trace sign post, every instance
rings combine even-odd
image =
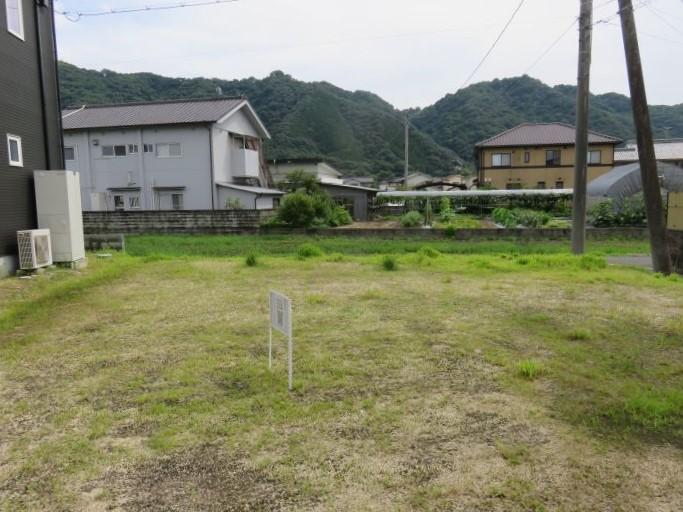
[[[293,388],[293,347],[292,324],[292,309],[291,300],[284,295],[274,291],[270,291],[269,296],[270,321],[269,332],[269,369],[272,369],[272,342],[273,330],[278,331],[288,337],[288,388],[290,392]]]

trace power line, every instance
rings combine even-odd
[[[96,17],[108,15],[121,14],[167,10],[171,10],[189,7],[195,7],[233,3],[240,0],[204,0],[193,2],[185,2],[174,4],[151,6],[147,6],[136,8],[113,9],[98,11],[83,12],[79,11],[63,11],[54,9],[54,12],[65,17],[68,20],[75,23],[79,21],[84,17]]]
[[[675,31],[680,34],[683,34],[683,31],[668,20],[653,8],[651,6],[647,5],[648,10],[655,16],[668,26]]]
[[[475,75],[484,63],[495,48],[507,30],[525,2],[525,0],[521,0],[519,4],[506,24],[482,59],[474,69],[472,72],[459,88],[460,89],[464,88]]]
[[[524,74],[528,74],[537,64],[545,58],[547,54],[551,52],[559,43],[572,29],[576,24],[579,18],[575,18],[572,22],[558,37],[555,41],[551,43],[535,61],[525,70]]]

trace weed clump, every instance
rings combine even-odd
[[[245,262],[248,267],[253,267],[257,266],[258,262],[257,257],[254,253],[247,255]]]
[[[318,257],[322,256],[323,252],[318,246],[309,243],[305,243],[298,248],[297,254],[298,258],[302,260]]]
[[[546,371],[542,364],[532,360],[524,360],[517,363],[516,372],[518,376],[527,380],[534,380],[539,377],[545,374]]]
[[[424,222],[424,217],[417,211],[409,211],[401,217],[400,221],[401,225],[405,228],[411,228],[421,226]]]
[[[428,258],[433,259],[438,257],[442,254],[440,252],[432,247],[428,246],[422,246],[418,252],[419,255]]]
[[[398,265],[397,261],[395,257],[390,255],[386,255],[382,260],[382,268],[387,271],[394,271],[398,270]]]
[[[575,328],[568,332],[567,338],[572,341],[585,341],[591,339],[591,333],[587,329],[579,328]]]

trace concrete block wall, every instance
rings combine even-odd
[[[201,234],[242,233],[252,231],[256,231],[262,222],[274,213],[270,210],[182,210],[178,211],[136,211],[114,212],[83,212],[84,230],[86,234],[108,234],[112,233],[131,234],[167,234],[174,233]]]

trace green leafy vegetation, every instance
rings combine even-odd
[[[249,267],[253,267],[257,266],[258,262],[257,256],[254,254],[248,254],[245,260],[245,264]]]
[[[336,204],[329,194],[322,190],[314,177],[302,171],[295,171],[288,176],[285,187],[290,193],[285,196],[277,212],[277,219],[283,224],[293,227],[336,227],[351,224],[354,220],[345,208]]]
[[[541,376],[545,374],[546,370],[543,365],[536,361],[532,360],[524,360],[517,363],[516,367],[516,371],[517,375],[527,380],[534,380]]]
[[[425,223],[425,219],[420,212],[414,210],[406,213],[401,217],[400,221],[401,225],[405,228],[411,228],[421,226]]]
[[[607,199],[591,207],[588,212],[588,219],[589,223],[596,227],[644,226],[647,220],[644,198],[642,194],[637,195],[627,198],[620,202],[616,202],[610,199]]]
[[[511,210],[506,208],[495,208],[492,214],[493,220],[498,224],[508,228],[514,228],[520,226],[532,228],[546,227],[553,218],[546,212],[527,209],[516,208]]]
[[[382,268],[387,271],[394,271],[398,270],[398,265],[397,261],[395,257],[391,255],[385,255],[382,259]]]

